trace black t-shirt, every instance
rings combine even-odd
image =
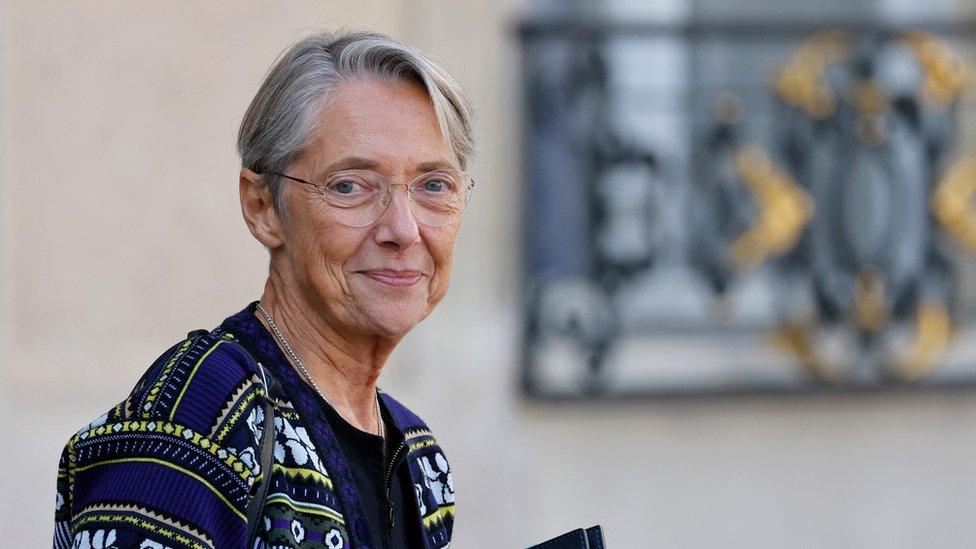
[[[358,429],[350,424],[328,403],[323,403],[323,409],[333,430],[354,478],[362,507],[374,538],[373,547],[394,549],[423,547],[420,530],[419,517],[413,484],[405,457],[407,448],[402,448],[398,453],[392,474],[388,473],[389,463],[384,464],[382,437]],[[387,460],[392,459],[397,448],[404,440],[403,435],[396,429],[388,411],[381,399],[381,410],[387,437]],[[390,475],[389,487],[386,479]]]

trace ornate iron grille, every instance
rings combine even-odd
[[[976,23],[916,24],[907,29],[851,21],[841,25],[782,23],[658,25],[565,22],[525,23],[520,27],[526,107],[524,138],[525,331],[522,381],[527,394],[548,398],[787,394],[976,387],[976,341],[973,326],[976,237],[976,166],[966,129],[972,127],[971,74],[960,53],[973,49]]]

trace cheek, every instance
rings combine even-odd
[[[447,289],[450,279],[453,256],[454,245],[457,232],[456,229],[449,232],[437,235],[437,238],[431,239],[429,247],[430,252],[434,264],[435,274],[431,286],[431,292],[432,296],[439,299]]]
[[[348,292],[348,284],[342,268],[361,245],[363,238],[361,232],[343,226],[330,223],[322,216],[313,211],[307,213],[300,219],[295,219],[295,224],[292,228],[290,239],[294,244],[292,248],[293,261],[298,264],[311,285],[336,289],[341,292]]]
[[[325,279],[325,283],[337,287],[342,293],[349,294],[349,276],[346,270],[347,264],[355,264],[355,258],[362,248],[363,240],[358,234],[347,234],[352,231],[347,228],[334,228],[319,234],[314,252],[316,259],[316,263],[313,267],[319,271],[318,276]]]
[[[450,279],[450,261],[448,260],[446,264],[438,265],[435,275],[431,281],[429,292],[430,301],[435,302],[439,301],[445,294],[449,285]]]

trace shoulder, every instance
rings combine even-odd
[[[425,422],[416,414],[405,405],[396,399],[391,395],[381,390],[380,393],[382,399],[397,425],[404,431],[415,429],[419,429],[430,430]]]
[[[157,358],[129,394],[128,398],[72,436],[62,452],[58,475],[56,540],[96,529],[140,539],[160,534],[171,542],[178,537],[193,539],[203,546],[239,545],[245,508],[256,478],[262,473],[254,452],[261,437],[261,407],[266,386],[255,361],[228,333],[200,331],[192,332]],[[186,527],[168,529],[175,520]],[[221,525],[237,525],[228,531]],[[171,493],[183,494],[177,499]]]
[[[149,367],[123,401],[74,433],[66,446],[75,446],[104,433],[114,432],[122,435],[145,431],[164,431],[168,436],[179,432],[186,440],[201,438],[216,446],[228,443],[234,434],[243,434],[235,445],[242,446],[253,440],[253,416],[257,408],[258,416],[272,378],[231,335],[218,329],[213,331],[195,330],[161,354]]]
[[[407,459],[411,474],[415,480],[415,489],[419,510],[423,520],[425,535],[429,540],[431,545],[439,547],[451,539],[455,512],[454,484],[452,471],[444,450],[427,425],[418,415],[387,393],[381,393],[383,400],[394,419],[404,434],[407,447]]]
[[[397,426],[403,433],[412,455],[420,450],[434,451],[442,453],[440,446],[433,433],[424,420],[402,403],[386,392],[381,391],[380,395],[389,412]]]
[[[212,331],[200,330],[194,331],[162,353],[149,367],[123,401],[76,432],[68,444],[77,444],[96,429],[112,429],[130,422],[172,432],[196,434],[214,445],[244,448],[254,444],[259,431],[254,424],[262,415],[261,406],[273,379],[231,335],[218,329]]]
[[[124,400],[74,433],[75,438],[94,428],[113,422],[162,420],[181,424],[201,433],[213,432],[215,426],[228,418],[227,410],[237,405],[256,405],[257,397],[267,393],[266,384],[270,377],[232,335],[218,331],[195,330],[159,355],[145,371]]]
[[[135,420],[163,420],[180,424],[202,433],[220,434],[216,429],[225,421],[237,416],[228,415],[232,408],[253,405],[259,396],[266,392],[265,385],[256,362],[231,335],[219,330],[209,331],[199,330],[193,332],[159,356],[145,373],[116,412],[120,419]]]

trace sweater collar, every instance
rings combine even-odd
[[[319,397],[312,387],[302,380],[278,345],[273,335],[265,327],[256,315],[258,301],[253,301],[242,310],[229,317],[221,324],[221,328],[231,333],[271,370],[272,374],[284,383],[284,378],[294,378],[298,381],[294,385],[314,400]],[[402,438],[405,432],[416,427],[414,419],[400,410],[401,406],[380,388],[378,388],[382,403],[393,423],[398,435]]]
[[[222,322],[221,328],[230,333],[258,359],[279,380],[284,397],[291,401],[298,413],[303,417],[307,432],[317,449],[330,477],[334,479],[334,490],[343,508],[347,530],[352,542],[350,546],[368,548],[372,538],[351,470],[344,457],[334,432],[324,414],[318,394],[298,375],[279,348],[273,337],[255,315],[258,301],[254,301],[241,311]],[[402,430],[394,413],[397,429],[402,437]]]

